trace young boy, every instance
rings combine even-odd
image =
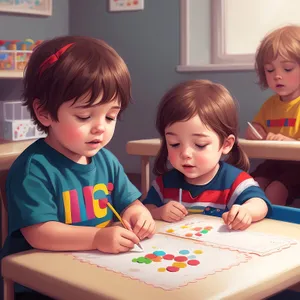
[[[300,26],[285,26],[274,31],[267,35],[262,41],[256,53],[256,70],[259,77],[259,82],[262,88],[269,88],[276,93],[265,102],[254,119],[252,124],[264,139],[278,141],[292,141],[300,139],[300,50]],[[251,174],[265,192],[267,197],[273,204],[282,205],[291,204],[294,198],[300,196],[300,181],[298,175],[300,167],[299,162],[291,161],[284,161],[266,160]],[[247,128],[246,137],[253,140],[258,138],[252,132],[250,127]]]
[[[47,133],[47,137],[36,141],[23,152],[12,165],[7,179],[6,188],[8,205],[9,231],[2,253],[2,257],[14,253],[34,248],[55,251],[79,251],[96,249],[103,252],[116,253],[129,251],[141,240],[154,234],[155,224],[149,212],[138,199],[142,195],[128,179],[122,167],[114,155],[104,148],[113,136],[117,120],[129,104],[131,97],[131,80],[126,64],[112,48],[102,41],[87,37],[69,37],[56,38],[43,43],[34,50],[27,67],[24,80],[24,103],[28,108],[34,121],[40,129]],[[107,205],[108,200],[130,226],[132,231],[119,226],[110,226],[114,215]]]

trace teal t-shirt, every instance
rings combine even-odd
[[[8,209],[8,235],[1,253],[2,257],[11,254],[32,249],[23,236],[20,229],[31,225],[49,221],[56,221],[72,225],[104,227],[110,224],[113,218],[113,214],[106,204],[108,200],[120,214],[129,205],[142,195],[129,180],[117,158],[107,149],[102,149],[92,158],[90,163],[86,165],[78,164],[69,159],[48,145],[43,139],[39,139],[26,149],[15,161],[9,171],[6,184],[6,190]]]

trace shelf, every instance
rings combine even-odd
[[[15,159],[30,145],[37,140],[35,139],[20,141],[8,141],[0,139],[0,172],[6,170],[8,170]]]
[[[23,71],[1,71],[0,69],[0,79],[16,79],[21,78],[19,79],[23,78]]]

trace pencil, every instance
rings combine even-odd
[[[262,140],[263,138],[262,137],[255,128],[250,122],[247,122],[250,127],[250,128],[256,137]]]
[[[125,228],[128,230],[132,231],[130,227],[129,229],[126,224],[124,222],[119,214],[114,208],[109,201],[108,203],[107,201],[107,205],[112,211],[124,227]],[[142,251],[143,249],[142,247],[139,242],[137,245]]]
[[[197,209],[189,208],[187,209],[189,213],[201,213],[205,210],[201,209]]]
[[[179,192],[179,203],[182,204],[182,190],[180,187]]]

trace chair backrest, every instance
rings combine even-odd
[[[6,171],[4,171],[0,172],[0,191],[1,211],[1,244],[3,248],[3,245],[8,233],[8,224],[7,207],[7,203],[5,189],[6,179],[8,174],[8,170]]]
[[[287,207],[287,206],[272,205],[272,212],[269,218],[272,219],[299,224],[300,224],[300,208]]]

